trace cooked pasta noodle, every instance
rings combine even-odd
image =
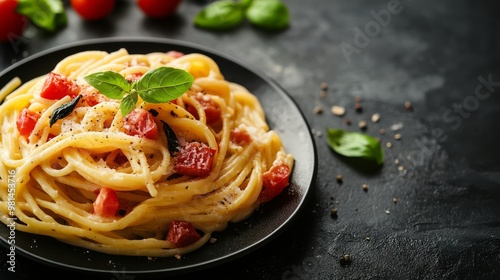
[[[75,99],[69,94],[52,100],[43,96],[49,74],[25,82],[15,79],[1,90],[0,123],[1,134],[0,151],[0,219],[6,224],[16,221],[15,230],[53,237],[70,244],[109,254],[162,257],[186,254],[203,246],[215,231],[223,231],[229,223],[244,220],[262,203],[271,199],[281,190],[275,190],[271,197],[263,197],[263,189],[274,187],[266,184],[266,174],[283,189],[287,184],[294,157],[286,152],[277,133],[268,127],[263,109],[257,98],[241,85],[225,80],[216,62],[209,57],[200,53],[183,54],[175,52],[138,54],[130,54],[125,48],[114,52],[84,51],[67,57],[55,65],[52,72],[66,78],[76,88],[81,98],[70,114],[50,124],[54,110]],[[129,79],[135,79],[150,70],[163,66],[186,70],[195,79],[188,91],[172,101],[163,103],[148,103],[139,98],[134,111],[152,115],[158,134],[150,137],[130,132],[136,124],[126,125],[129,119],[120,112],[120,100],[108,98],[87,83],[84,77],[90,74],[105,71],[114,71]],[[194,165],[208,158],[209,172],[202,174],[182,173],[177,165],[180,151],[190,143],[196,143],[197,151],[211,151],[194,157]],[[191,225],[195,229],[194,238],[178,243],[169,237],[176,221],[180,227]],[[178,142],[177,151],[169,145],[168,127],[173,131]],[[103,214],[112,202],[119,203],[111,215]],[[28,114],[21,117],[24,111],[31,112],[36,116],[30,127]],[[117,200],[107,200],[104,188],[110,197],[116,196]],[[279,172],[272,168],[286,167]]]

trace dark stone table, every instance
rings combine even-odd
[[[498,136],[500,113],[500,3],[492,0],[464,1],[397,0],[349,1],[311,0],[286,0],[291,14],[291,27],[281,32],[266,32],[246,24],[232,31],[213,32],[193,27],[192,18],[208,2],[184,0],[176,15],[166,20],[146,19],[131,1],[121,1],[111,16],[101,23],[85,23],[68,7],[69,24],[52,35],[33,28],[15,42],[1,45],[0,70],[25,57],[62,44],[91,38],[132,36],[170,38],[200,44],[239,59],[260,70],[280,84],[296,101],[309,123],[317,148],[318,172],[305,205],[287,229],[265,246],[225,264],[181,275],[177,279],[347,279],[500,279],[500,152]],[[359,121],[367,121],[365,132],[382,140],[386,158],[383,168],[376,172],[361,172],[331,150],[326,142],[325,126],[357,131]],[[75,275],[17,255],[16,273],[7,272],[6,249],[2,247],[0,279],[33,279],[41,277],[68,279]],[[134,275],[109,274],[91,277],[95,279],[141,279]],[[344,119],[329,112],[332,105],[344,106],[348,110]],[[370,120],[376,112],[381,119],[375,123]],[[343,183],[337,183],[336,175],[342,175]],[[338,211],[335,217],[330,214],[333,207]],[[329,87],[322,94],[322,82]],[[354,110],[359,100],[363,108]],[[349,255],[350,261],[342,260],[344,255]]]

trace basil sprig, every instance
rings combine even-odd
[[[194,20],[195,25],[202,28],[218,30],[225,30],[235,28],[244,22],[245,18],[254,25],[269,30],[277,30],[286,28],[289,24],[289,12],[287,6],[279,0],[244,0],[240,1],[226,0],[219,0],[209,4],[197,14]]]
[[[95,88],[101,93],[111,99],[122,99],[120,106],[121,113],[125,116],[135,108],[139,95],[145,102],[152,103],[163,103],[168,102],[177,98],[187,91],[192,85],[194,78],[191,74],[183,70],[169,67],[161,67],[151,70],[146,73],[138,80],[130,82],[126,80],[123,76],[116,72],[110,71],[99,72],[88,75],[84,77],[85,81]]]
[[[20,14],[24,15],[35,25],[45,30],[52,32],[66,25],[67,23],[67,15],[65,9],[64,4],[62,0],[18,0],[18,4],[16,7],[16,11]]]
[[[357,132],[350,132],[339,129],[331,129],[327,129],[327,141],[330,147],[337,153],[347,157],[362,158],[362,159],[374,161],[378,165],[382,165],[384,161],[384,155],[382,147],[379,140],[376,139],[369,135]]]

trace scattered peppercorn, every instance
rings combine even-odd
[[[362,187],[362,188],[365,192],[368,191],[368,187],[367,184],[363,184]]]
[[[394,204],[395,202],[395,205],[398,201],[397,198],[394,197],[392,200]]]
[[[352,259],[350,255],[346,254],[342,256],[339,261],[342,266],[348,266],[352,263]]]
[[[339,184],[343,182],[343,178],[342,175],[338,175],[337,174],[336,179]]]
[[[394,137],[394,139],[399,140],[401,139],[401,134],[397,133],[399,134],[395,134]]]
[[[385,129],[381,128],[380,130],[379,128],[379,134],[384,135],[385,133]]]
[[[380,114],[378,113],[376,113],[372,115],[371,120],[373,123],[377,123],[380,119]]]
[[[363,130],[365,130],[367,127],[367,122],[365,121],[361,121],[358,123],[358,127]]]
[[[344,122],[345,124],[350,126],[352,123],[350,119],[346,117],[345,119],[344,117]]]
[[[404,106],[405,110],[409,111],[413,111],[413,107],[411,102],[409,101],[405,101]]]
[[[337,218],[337,208],[332,208],[330,212],[330,216],[333,218]]]
[[[323,113],[323,107],[322,107],[318,105],[319,106],[316,106],[313,110],[313,111],[315,114],[319,114]]]
[[[357,102],[356,104],[355,102],[355,108],[356,112],[360,112],[358,113],[362,112],[362,108],[363,110],[361,103]]]

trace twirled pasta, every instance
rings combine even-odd
[[[49,122],[55,109],[72,100],[70,95],[53,101],[40,95],[48,75],[39,77],[25,83],[16,78],[1,90],[0,123],[1,138],[0,147],[0,220],[6,224],[16,221],[16,230],[53,237],[70,244],[110,254],[133,255],[160,257],[185,254],[200,247],[208,241],[214,231],[224,230],[230,222],[240,221],[248,217],[259,205],[272,197],[262,197],[262,190],[266,187],[265,174],[287,180],[281,187],[288,184],[288,176],[293,166],[293,156],[286,153],[278,135],[268,127],[263,110],[257,98],[240,85],[225,80],[216,62],[209,57],[198,53],[182,54],[175,52],[139,54],[129,54],[125,48],[114,52],[88,51],[74,54],[60,61],[52,71],[74,82],[83,98],[69,115],[50,126]],[[154,114],[154,122],[159,127],[166,123],[175,133],[181,146],[186,143],[196,142],[214,151],[210,172],[205,176],[182,175],[177,172],[175,160],[178,155],[170,149],[166,132],[160,129],[158,137],[151,139],[128,133],[125,124],[127,118],[120,113],[120,101],[106,98],[86,83],[83,76],[100,71],[115,71],[126,77],[143,74],[161,66],[183,69],[195,77],[190,89],[177,99],[167,103],[151,104],[138,99],[137,108]],[[176,244],[167,238],[173,220],[190,223],[201,237],[186,244]],[[112,190],[119,200],[120,210],[113,216],[97,216],[95,208],[96,199],[103,188]],[[24,109],[38,113],[38,118],[29,134],[23,137],[19,127],[19,118]],[[213,124],[203,104],[209,99],[220,111],[219,119]],[[285,167],[283,173],[269,171],[278,166]]]

